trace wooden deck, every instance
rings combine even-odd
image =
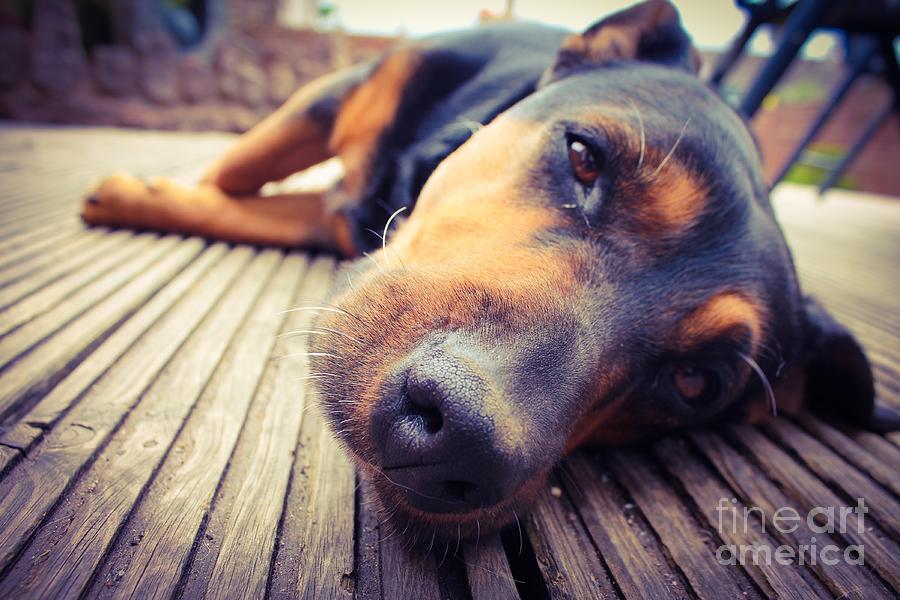
[[[332,442],[298,379],[307,369],[303,360],[274,360],[304,350],[303,338],[277,337],[278,332],[302,328],[309,314],[283,310],[328,292],[333,259],[174,237],[85,229],[76,218],[77,196],[92,178],[118,169],[191,178],[233,139],[225,135],[153,134],[107,130],[2,128],[0,137],[0,598],[231,598],[490,599],[513,598],[893,598],[900,588],[900,437],[832,428],[809,414],[758,428],[739,426],[664,440],[647,448],[572,456],[550,483],[532,513],[506,533],[430,554],[409,554],[401,537],[384,535],[350,464]],[[823,205],[798,188],[781,188],[777,202],[806,286],[861,337],[877,370],[879,396],[900,405],[900,202],[835,195]],[[761,531],[757,512],[745,528],[719,527],[716,508],[722,497],[769,514],[786,506],[805,516],[813,507],[854,506],[861,496],[870,508],[861,530],[815,533],[804,521],[795,532]],[[807,545],[814,534],[819,547],[863,544],[865,565],[721,565],[715,555],[722,544]]]

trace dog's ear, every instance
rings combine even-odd
[[[874,380],[871,368],[862,347],[851,332],[837,322],[820,303],[808,296],[804,302],[804,341],[806,356],[806,377],[805,404],[812,410],[855,426],[882,431],[900,429],[900,416],[890,408],[876,404]]]
[[[646,0],[646,1],[614,14],[594,24],[583,33],[570,35],[564,41],[552,66],[545,72],[540,85],[545,85],[575,71],[620,61],[639,61],[655,63],[681,69],[693,74],[698,73],[700,66],[700,57],[682,26],[678,12],[668,0]]]

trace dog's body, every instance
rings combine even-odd
[[[696,77],[697,58],[669,3],[653,0],[600,22],[579,35],[533,25],[507,25],[442,36],[400,47],[375,64],[348,69],[302,88],[284,107],[244,137],[194,191],[163,182],[150,187],[123,175],[106,180],[85,205],[88,222],[167,229],[241,241],[334,248],[351,257],[376,248],[377,254],[348,265],[333,304],[323,308],[311,343],[313,372],[326,414],[362,469],[372,476],[395,521],[428,538],[457,536],[500,526],[524,509],[562,453],[584,444],[629,443],[659,432],[721,420],[757,421],[776,409],[790,411],[811,404],[859,424],[870,424],[875,409],[872,376],[859,345],[817,305],[801,296],[789,251],[772,213],[755,146],[742,120]],[[326,193],[259,198],[258,188],[335,155],[341,157],[347,173],[336,189]],[[382,248],[392,217],[415,206]]]

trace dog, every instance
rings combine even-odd
[[[526,510],[561,456],[583,445],[623,445],[679,429],[726,421],[751,423],[806,407],[863,427],[897,427],[897,415],[876,406],[872,373],[860,345],[812,299],[803,297],[789,250],[770,206],[757,148],[744,120],[697,77],[699,58],[671,3],[650,0],[601,20],[580,34],[537,25],[499,24],[405,43],[374,63],[352,67],[311,82],[241,139],[192,190],[161,180],[149,185],[127,175],[113,175],[87,196],[82,215],[88,223],[182,232],[241,242],[323,248],[353,259],[336,278],[334,303],[320,308],[311,342],[311,371],[325,416],[363,473],[368,475],[394,526],[415,538],[445,540],[498,529]],[[337,187],[325,193],[259,196],[259,188],[337,155],[346,171]]]

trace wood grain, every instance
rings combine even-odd
[[[693,592],[700,598],[755,598],[760,597],[755,588],[740,569],[720,564],[716,559],[715,532],[709,530],[697,521],[675,492],[664,480],[661,474],[652,468],[648,461],[635,452],[621,451],[610,455],[609,463],[616,478],[620,481],[659,537],[671,559],[675,561],[688,581]]]
[[[550,485],[540,493],[531,514],[522,516],[522,525],[531,543],[542,578],[552,599],[576,600],[584,597],[613,598],[617,597],[607,568],[602,561],[588,534],[581,525],[576,512],[556,480],[551,479]]]
[[[119,289],[94,299],[94,303],[78,317],[77,327],[66,328],[51,335],[42,341],[38,351],[31,352],[20,358],[4,372],[3,380],[0,384],[0,416],[12,410],[21,411],[18,404],[29,395],[43,393],[54,383],[66,374],[67,368],[78,356],[96,344],[113,326],[147,300],[191,261],[196,257],[204,245],[198,238],[181,244],[154,264],[144,265],[144,269]],[[39,320],[34,322],[36,326],[40,324]]]
[[[653,446],[654,452],[664,466],[683,485],[686,492],[693,500],[697,511],[706,518],[708,526],[716,532],[722,544],[735,547],[735,552],[730,556],[741,556],[741,548],[752,547],[767,549],[769,555],[774,556],[774,550],[779,544],[764,531],[755,513],[745,519],[745,506],[739,502],[729,503],[736,509],[733,520],[719,513],[717,508],[723,501],[727,507],[732,494],[706,467],[691,459],[683,440],[665,440]],[[741,564],[747,574],[752,578],[767,597],[802,599],[823,596],[825,591],[814,577],[808,576],[807,572],[767,559],[755,560],[751,559]]]
[[[184,594],[189,597],[207,593],[215,597],[258,598],[266,593],[270,571],[300,429],[309,399],[298,379],[306,374],[307,364],[305,358],[277,360],[277,357],[304,352],[304,341],[295,337],[280,338],[273,352],[275,359],[267,366],[227,473],[217,493],[202,542],[185,581]],[[292,304],[296,305],[300,298],[314,297],[327,292],[333,266],[333,261],[319,259],[311,265]],[[308,311],[290,312],[283,326],[285,331],[308,328],[312,316]]]
[[[499,534],[494,534],[480,539],[477,543],[469,542],[463,547],[462,552],[464,558],[469,589],[473,600],[512,600],[520,598]]]
[[[817,507],[840,507],[849,505],[848,501],[842,499],[822,482],[799,465],[783,450],[772,442],[756,429],[745,426],[732,426],[727,429],[731,438],[759,464],[767,475],[778,483],[802,508],[805,514]],[[897,542],[864,517],[862,525],[852,513],[847,520],[849,527],[840,535],[848,544],[863,545],[866,549],[866,564],[871,568],[896,591],[900,589],[900,547]]]
[[[776,527],[771,518],[781,509],[781,515],[790,515],[790,509],[800,515],[805,514],[800,505],[786,495],[763,474],[756,469],[738,452],[721,437],[709,432],[698,432],[691,438],[745,506],[759,507],[764,512],[766,529],[781,542],[795,548],[802,544],[809,544],[811,539],[815,537],[821,546],[833,544],[841,548],[845,547],[841,540],[832,536],[810,529],[805,519],[797,523],[797,531],[789,531],[789,527]],[[839,561],[834,565],[818,561],[811,567],[835,597],[856,598],[885,598],[890,596],[885,587],[868,570]]]
[[[690,589],[682,576],[668,561],[663,550],[638,509],[620,490],[607,470],[595,470],[598,457],[589,457],[584,454],[577,454],[567,461],[570,468],[571,478],[564,478],[563,482],[580,516],[609,569],[617,587],[627,598],[638,598],[643,596],[668,597],[685,597]]]
[[[247,259],[246,253],[231,254],[219,264],[194,288],[177,310],[168,314],[102,377],[70,412],[66,414],[29,455],[27,460],[16,465],[0,483],[0,571],[8,567],[74,478],[117,426],[222,293]]]
[[[0,596],[27,598],[79,598],[132,507],[142,493],[204,387],[231,339],[273,268],[278,256],[271,254],[255,259],[227,291],[146,392],[90,466],[78,479],[63,502],[48,515],[50,525],[41,527],[25,552],[25,556],[41,556],[40,560],[20,560],[0,586]],[[230,254],[237,272],[251,256],[247,248]],[[91,421],[80,421],[80,427],[91,428]]]
[[[274,261],[280,263],[270,281],[265,285],[203,391],[150,486],[122,529],[114,547],[108,554],[87,596],[95,598],[170,598],[175,592],[182,572],[189,562],[192,543],[197,536],[220,479],[227,466],[263,370],[270,360],[272,346],[302,272],[295,260],[285,260],[270,251],[265,254],[261,267],[269,268]],[[250,275],[264,279],[266,271],[258,269]]]

